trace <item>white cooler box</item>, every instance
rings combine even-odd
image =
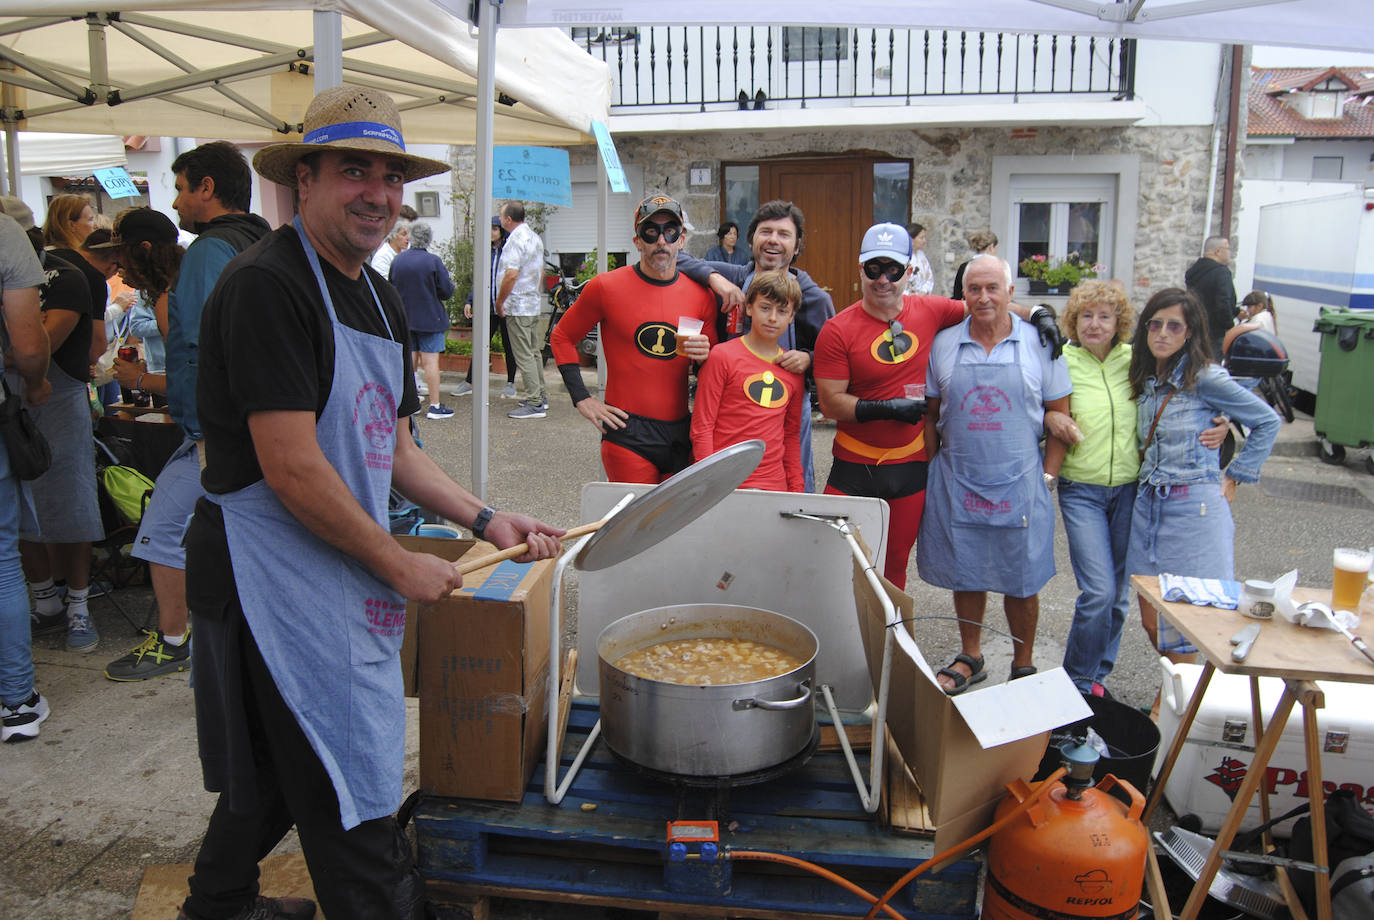
[[[1165,796],[1176,815],[1197,814],[1206,833],[1218,831],[1251,762],[1258,735],[1253,731],[1249,677],[1216,672],[1213,676],[1185,744],[1165,788]],[[1326,706],[1317,712],[1323,786],[1327,793],[1343,788],[1350,789],[1367,807],[1374,806],[1374,685],[1321,681]],[[1271,817],[1277,817],[1309,800],[1301,705],[1295,705],[1266,771]],[[1161,740],[1152,776],[1158,774],[1201,673],[1202,665],[1175,664],[1162,657],[1163,681],[1159,720]],[[1260,678],[1261,708],[1267,722],[1284,692],[1279,678]],[[1259,792],[1250,802],[1242,830],[1260,825]],[[1275,827],[1276,836],[1289,837],[1294,819]]]

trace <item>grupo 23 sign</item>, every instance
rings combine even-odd
[[[496,146],[493,152],[493,175],[492,194],[494,198],[500,198],[542,202],[565,207],[572,207],[569,155],[565,149],[515,146]]]

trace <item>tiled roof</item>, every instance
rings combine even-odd
[[[1254,137],[1341,138],[1374,138],[1374,67],[1270,68],[1252,67],[1252,79],[1248,98],[1249,110],[1248,135]],[[1308,119],[1287,103],[1288,97],[1334,77],[1352,88],[1340,119]]]

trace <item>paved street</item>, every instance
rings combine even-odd
[[[0,880],[0,916],[43,920],[128,917],[145,864],[191,861],[214,798],[201,789],[188,675],[178,675],[139,684],[113,684],[102,677],[105,664],[137,643],[134,632],[103,598],[91,604],[103,640],[94,655],[67,652],[60,636],[36,640],[38,682],[54,709],[37,742],[0,748]],[[1320,463],[1308,418],[1285,427],[1277,450],[1264,469],[1265,487],[1243,486],[1235,504],[1237,573],[1270,578],[1297,567],[1303,584],[1330,585],[1332,547],[1374,545],[1374,477],[1364,472],[1364,452],[1352,450],[1343,468]],[[563,527],[576,524],[582,483],[600,478],[595,432],[572,408],[555,370],[549,367],[550,411],[545,420],[513,421],[504,414],[515,403],[492,399],[489,501],[497,506],[527,510]],[[1055,535],[1059,573],[1043,594],[1036,660],[1043,668],[1058,663],[1076,595],[1061,526]],[[461,482],[468,482],[471,467],[470,398],[444,398],[459,411],[450,421],[419,420],[426,451]],[[1133,705],[1149,705],[1158,684],[1158,665],[1137,622],[1129,621],[1117,669],[1108,686],[1118,698]],[[918,634],[928,658],[943,663],[958,649],[952,622],[935,620],[919,623]],[[912,565],[911,587],[921,614],[949,615],[952,607],[948,593],[922,587]],[[1010,656],[1009,639],[988,636],[988,666],[995,681],[1005,676]],[[834,426],[817,426],[818,481],[824,481]],[[120,601],[138,619],[149,609],[147,589],[119,591]],[[555,916],[551,910],[529,912],[507,904],[502,916]],[[412,704],[408,784],[414,786],[414,709]],[[994,603],[986,622],[999,627],[1005,623]]]

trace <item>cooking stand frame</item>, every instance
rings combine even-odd
[[[873,563],[864,552],[849,521],[841,516],[794,512],[787,517],[813,521],[835,530],[842,536],[881,604],[886,624],[878,693],[872,723],[869,775],[866,783],[829,685],[822,682],[820,688],[865,813],[872,814],[878,810],[881,800],[884,765],[884,737],[894,639],[892,631],[900,625],[898,614],[880,581]],[[558,746],[561,730],[558,701],[561,689],[561,654],[563,581],[568,565],[573,564],[594,533],[581,538],[562,554],[554,568],[550,590],[549,623],[550,646],[547,691],[548,706],[544,792],[546,800],[553,805],[560,804],[600,735],[601,726],[599,718],[561,780],[558,775],[560,760]],[[631,491],[605,517],[611,518],[635,497]]]

